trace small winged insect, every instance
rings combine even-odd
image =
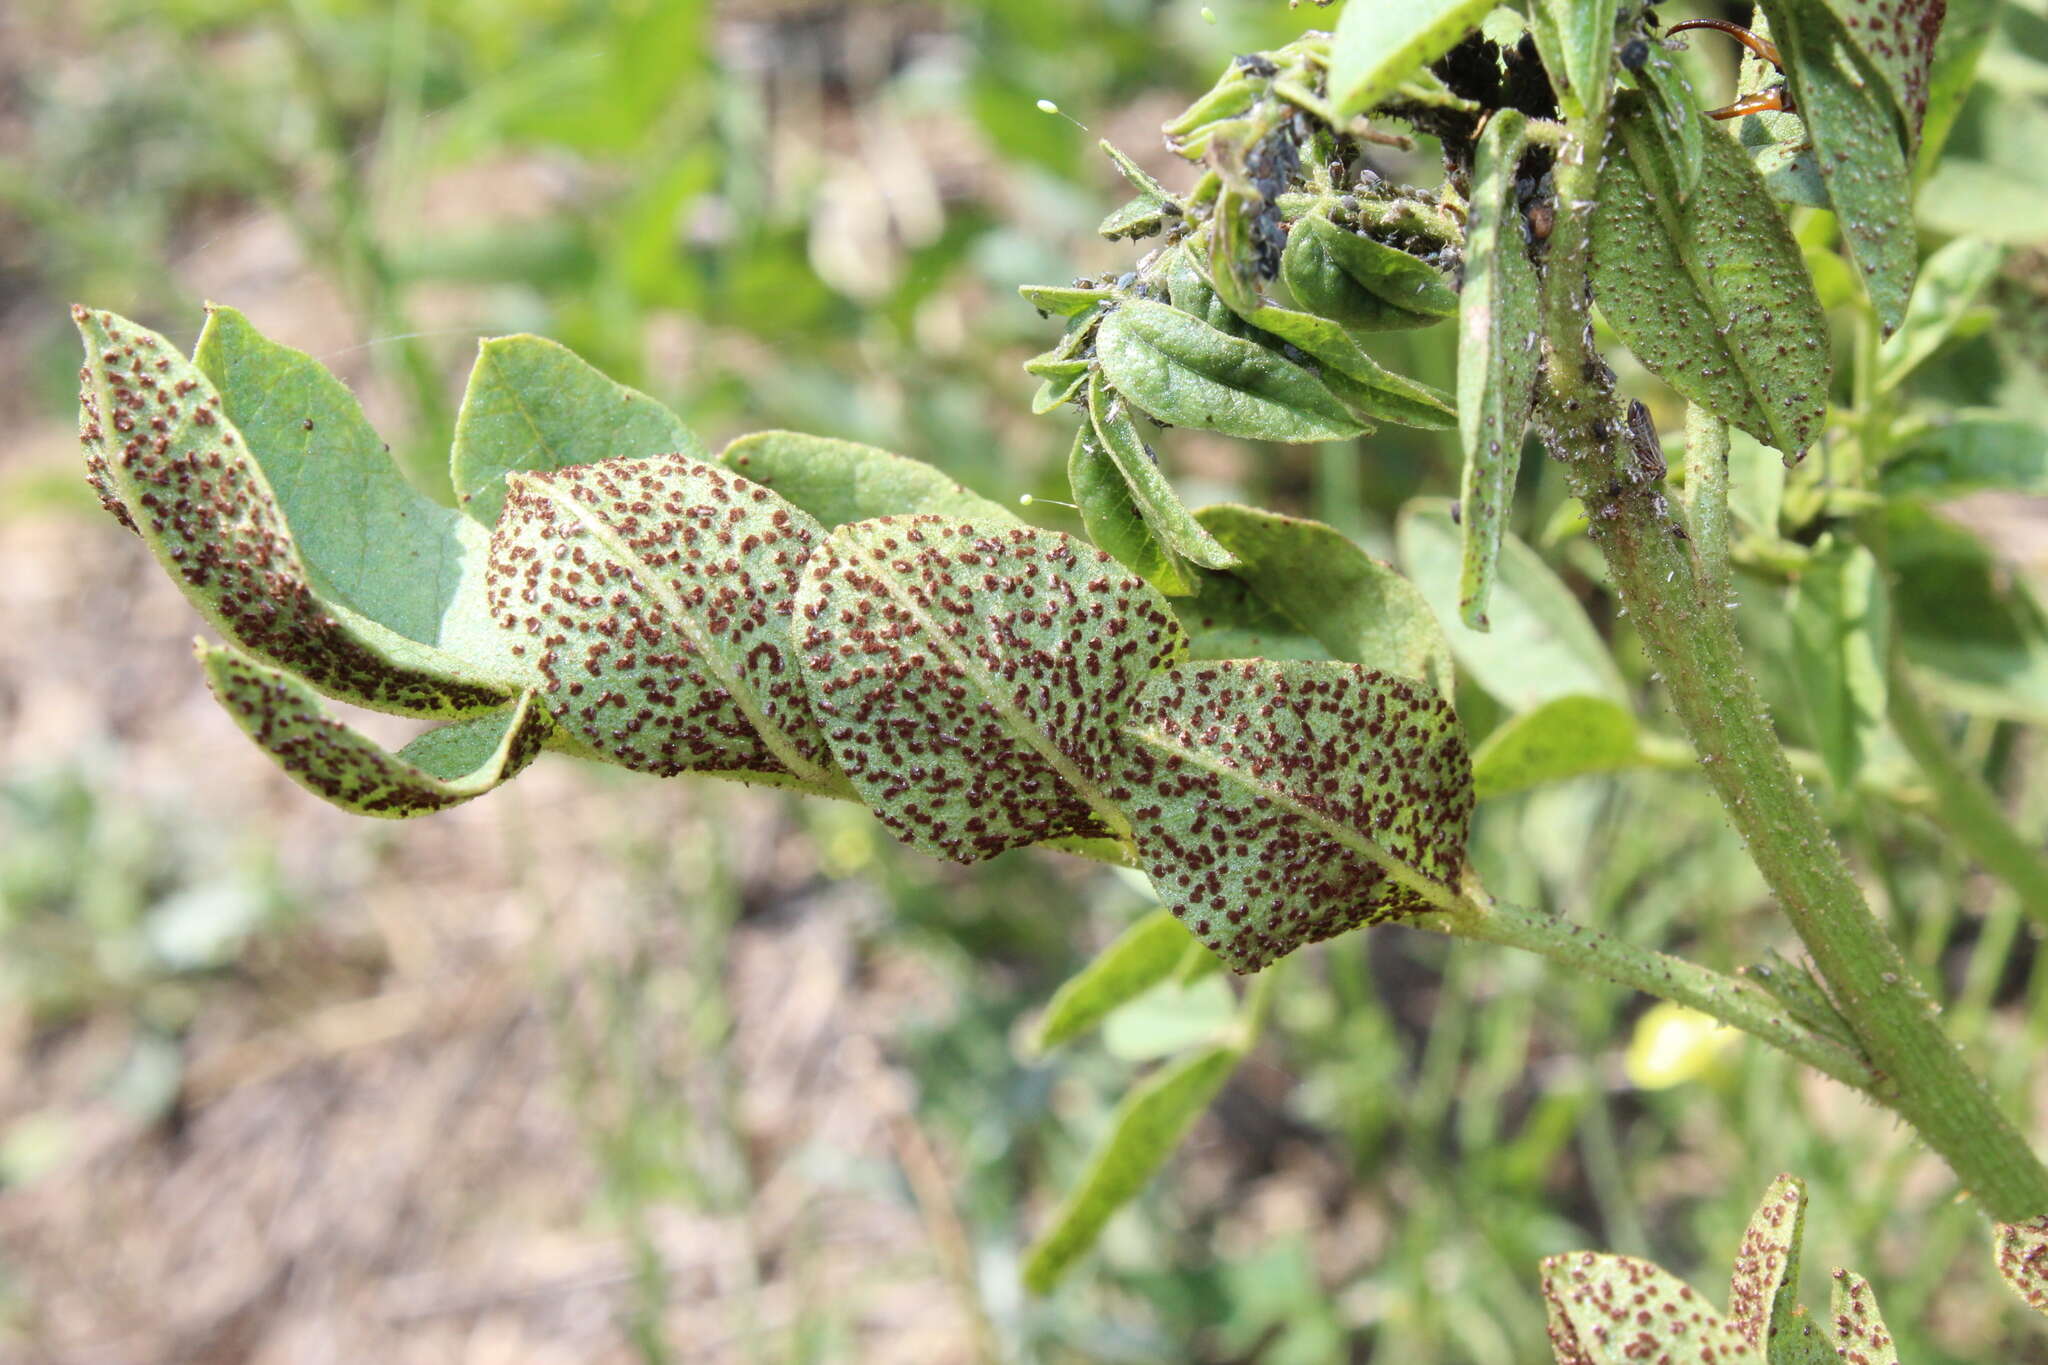
[[[1694,19],[1672,25],[1667,31],[1667,36],[1694,29],[1710,29],[1728,34],[1782,74],[1783,66],[1779,51],[1773,42],[1731,22],[1709,19]],[[1770,111],[1793,112],[1794,107],[1789,89],[1781,82],[1766,89],[1743,96],[1727,106],[1706,111],[1712,119],[1723,120]]]

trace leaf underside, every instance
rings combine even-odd
[[[1999,1224],[1994,1231],[1995,1260],[2000,1274],[2020,1298],[2039,1313],[2048,1314],[2048,1215],[2017,1224]]]

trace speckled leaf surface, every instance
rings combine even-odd
[[[194,364],[216,387],[229,420],[242,435],[275,497],[316,591],[412,640],[442,649],[514,678],[489,622],[483,598],[488,531],[454,509],[435,504],[407,483],[349,390],[310,356],[264,337],[244,315],[230,308],[213,307],[195,350]]]
[[[1168,596],[1185,596],[1198,590],[1194,571],[1158,539],[1146,521],[1118,464],[1097,438],[1093,424],[1084,424],[1077,432],[1068,460],[1069,487],[1087,536],[1096,545]]]
[[[1570,696],[1552,699],[1531,711],[1509,718],[1488,735],[1473,756],[1475,796],[1483,800],[1570,778],[1623,770],[1640,764],[1639,733],[1635,719],[1627,709],[1604,697]]]
[[[815,551],[802,576],[797,625],[812,706],[833,753],[863,800],[894,833],[916,847],[966,863],[1056,836],[1122,834],[1129,828],[1119,807],[1131,795],[1115,770],[1122,735],[1148,679],[1184,655],[1185,637],[1159,594],[1104,553],[1064,533],[1023,526],[912,516],[840,527]]]
[[[1459,534],[1444,500],[1418,499],[1403,507],[1395,534],[1402,568],[1433,608],[1457,661],[1471,679],[1513,711],[1529,710],[1555,698],[1573,695],[1600,696],[1627,707],[1630,695],[1607,648],[1578,599],[1536,552],[1511,534],[1503,539],[1504,570],[1496,590],[1490,632],[1474,632],[1458,622],[1456,612],[1460,557]]]
[[[807,706],[790,618],[800,568],[824,532],[817,522],[770,491],[717,466],[677,454],[643,459],[624,457],[560,472],[514,474],[489,555],[490,606],[497,626],[538,672],[545,703],[558,723],[611,762],[663,776],[689,772],[785,776],[810,787],[842,790]]]
[[[1701,185],[1681,206],[1651,110],[1638,96],[1618,98],[1592,230],[1592,274],[1596,298],[1609,321],[1644,365],[1681,394],[1785,453],[1799,455],[1817,438],[1825,412],[1830,368],[1825,319],[1797,244],[1765,195],[1748,157],[1727,137],[1709,136]]]
[[[451,472],[460,507],[487,528],[494,525],[506,496],[506,476],[513,472],[549,472],[615,458],[677,453],[708,460],[707,449],[673,412],[652,398],[613,381],[555,341],[523,334],[485,340],[480,346],[456,425]]]
[[[375,709],[422,716],[453,716],[494,708],[512,696],[515,687],[446,652],[419,643],[319,595],[266,478],[209,380],[163,338],[114,314],[73,310],[87,353],[81,372],[81,433],[90,475],[105,502],[137,530],[193,606],[240,649],[297,674],[322,693]]]
[[[1470,767],[1459,724],[1447,703],[1427,685],[1346,664],[1296,661],[1244,660],[1187,662],[1154,681],[1145,692],[1126,770],[1133,795],[1128,810],[1141,862],[1161,898],[1204,944],[1236,972],[1255,972],[1297,948],[1359,927],[1426,912],[1437,889],[1451,889],[1460,873],[1472,802]]]
[[[1141,917],[1093,958],[1081,971],[1061,985],[1048,1004],[1032,1036],[1033,1051],[1043,1053],[1089,1031],[1112,1011],[1174,975],[1194,942],[1186,929],[1171,912],[1162,909]]]
[[[325,713],[317,693],[293,677],[238,653],[201,642],[196,651],[212,693],[237,724],[299,785],[342,809],[368,816],[403,818],[431,813],[473,799],[519,773],[539,752],[549,724],[530,691],[496,711],[427,733],[395,756]]]
[[[1458,311],[1458,294],[1435,267],[1393,247],[1346,230],[1314,213],[1295,222],[1282,257],[1281,278],[1301,308],[1359,331],[1380,331],[1427,326]]]
[[[1917,141],[1928,100],[1929,75],[1948,0],[1822,0],[1838,19],[1849,40],[1879,74],[1913,141]]]
[[[1798,111],[1815,146],[1816,160],[1851,260],[1858,271],[1887,336],[1902,322],[1917,268],[1918,248],[1912,208],[1914,184],[1900,135],[1901,114],[1832,14],[1825,7],[1803,2],[1767,5],[1773,36],[1781,51]]]
[[[1196,521],[1167,480],[1132,419],[1129,405],[1103,383],[1099,376],[1089,382],[1088,419],[1096,442],[1117,468],[1129,490],[1131,500],[1154,538],[1177,558],[1208,569],[1231,568],[1236,558]]]
[[[1355,0],[1346,4],[1335,29],[1330,58],[1329,97],[1340,118],[1360,114],[1395,91],[1397,86],[1448,50],[1493,7],[1492,0],[1403,0],[1399,4],[1378,0]]]
[[[1901,1365],[1895,1343],[1878,1310],[1874,1293],[1867,1280],[1851,1271],[1836,1269],[1833,1273],[1829,1321],[1834,1347],[1832,1357],[1822,1355],[1820,1360],[1849,1362],[1853,1365]]]
[[[1082,1177],[1027,1254],[1022,1273],[1023,1284],[1034,1294],[1048,1294],[1071,1266],[1095,1244],[1109,1218],[1141,1191],[1164,1163],[1243,1058],[1242,1048],[1220,1043],[1161,1068],[1127,1092],[1110,1118],[1108,1130],[1092,1153]]]
[[[1244,438],[1309,443],[1358,435],[1364,427],[1311,373],[1253,342],[1229,335],[1187,313],[1153,301],[1131,299],[1102,321],[1095,344],[1102,374],[1121,395],[1158,420]]]
[[[1998,1224],[1994,1231],[1994,1257],[2000,1275],[2021,1299],[2038,1312],[2048,1315],[2048,1215],[2017,1224]]]
[[[1631,1257],[1577,1251],[1542,1262],[1541,1283],[1552,1347],[1559,1365],[1765,1365],[1701,1295],[1654,1264]]]
[[[885,516],[922,513],[993,520],[1018,520],[1007,507],[974,493],[930,464],[860,443],[774,429],[744,436],[731,441],[718,456],[718,462],[749,480],[768,488],[827,527]]]
[[[1445,696],[1451,693],[1453,675],[1448,643],[1426,600],[1414,585],[1330,526],[1246,506],[1223,504],[1202,508],[1194,515],[1241,561],[1228,572],[1203,574],[1199,596],[1174,604],[1198,658],[1270,657],[1338,660],[1425,682]]]
[[[1487,611],[1520,465],[1521,447],[1533,396],[1542,326],[1539,285],[1528,252],[1514,183],[1528,125],[1521,114],[1503,109],[1489,121],[1477,147],[1467,242],[1465,283],[1460,302],[1457,410],[1463,465],[1461,484],[1462,560],[1458,596],[1458,618],[1471,630],[1489,629]]]
[[[1806,1199],[1804,1183],[1783,1173],[1773,1180],[1746,1228],[1732,1270],[1728,1315],[1729,1326],[1753,1353],[1774,1358],[1785,1353],[1777,1342],[1800,1337],[1796,1320],[1802,1317],[1797,1303],[1799,1268]]]
[[[1659,45],[1653,44],[1636,78],[1652,112],[1651,125],[1665,141],[1667,159],[1676,171],[1676,190],[1681,201],[1695,192],[1705,168],[1706,138],[1713,134],[1681,65]]]

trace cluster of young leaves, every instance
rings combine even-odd
[[[1190,635],[1157,592],[1072,535],[1028,526],[919,463],[853,444],[777,432],[738,439],[713,461],[658,403],[608,381],[558,346],[523,336],[484,343],[462,412],[451,467],[462,510],[432,504],[405,484],[347,391],[311,358],[264,338],[237,312],[215,309],[192,359],[130,321],[82,309],[81,431],[90,477],[107,509],[141,536],[229,646],[198,646],[211,688],[245,731],[308,789],[364,815],[409,816],[463,802],[513,776],[547,746],[662,776],[697,772],[861,800],[908,844],[967,863],[1024,845],[1057,841],[1140,866],[1201,942],[1237,971],[1255,971],[1301,944],[1442,903],[1458,882],[1471,801],[1469,760],[1427,650],[1396,657],[1405,673],[1328,660],[1191,658]],[[1321,550],[1328,529],[1226,507],[1208,516],[1263,572]],[[319,695],[446,723],[391,754],[322,711]],[[1240,583],[1236,622],[1281,612],[1301,583],[1264,593],[1256,571]],[[1341,619],[1301,615],[1339,633]]]

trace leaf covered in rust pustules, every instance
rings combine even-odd
[[[81,374],[81,431],[90,477],[105,503],[140,535],[195,608],[239,648],[294,674],[322,693],[378,710],[421,716],[453,717],[499,707],[517,692],[519,682],[491,663],[466,659],[406,636],[319,593],[266,476],[206,375],[164,338],[114,315],[77,308],[73,312],[87,351]]]
[[[1136,793],[1127,806],[1142,864],[1160,896],[1202,942],[1238,972],[1254,972],[1298,947],[1365,925],[1426,912],[1438,890],[1453,894],[1462,865],[1472,803],[1470,766],[1457,719],[1446,702],[1426,684],[1334,662],[1239,660],[1183,663],[1152,682],[1141,701],[1123,782]]]
[[[1185,654],[1185,636],[1156,590],[1074,536],[1038,528],[917,515],[842,526],[816,549],[802,576],[797,627],[812,705],[834,757],[883,823],[912,845],[966,863],[1049,838],[1127,833],[1121,807],[1132,795],[1117,779],[1115,758],[1145,682]]]
[[[1757,1356],[1699,1293],[1655,1264],[1632,1257],[1589,1252],[1577,1252],[1548,1258],[1542,1263],[1541,1290],[1545,1302],[1550,1340],[1558,1365],[1634,1365],[1638,1362],[1663,1361],[1675,1365],[1762,1365]]]
[[[1804,1317],[1797,1304],[1799,1261],[1804,1224],[1805,1186],[1798,1178],[1783,1173],[1772,1182],[1746,1228],[1732,1271],[1728,1319],[1732,1330],[1760,1355],[1781,1339],[1799,1336]]]
[[[201,643],[196,651],[211,690],[236,723],[303,788],[352,813],[385,818],[406,818],[436,812],[473,799],[517,774],[538,755],[550,723],[530,690],[500,709],[427,732],[395,755],[325,713],[317,694],[289,674],[232,651]]]
[[[2011,1288],[2031,1307],[2044,1314],[2048,1314],[2048,1215],[2016,1224],[1999,1224],[1994,1231],[1995,1260],[2000,1274]]]
[[[622,458],[547,474],[514,474],[490,549],[489,602],[498,625],[533,664],[556,721],[606,759],[659,776],[701,771],[843,792],[808,709],[789,622],[799,571],[823,531],[817,522],[770,491],[717,466],[677,454],[643,459]]]

